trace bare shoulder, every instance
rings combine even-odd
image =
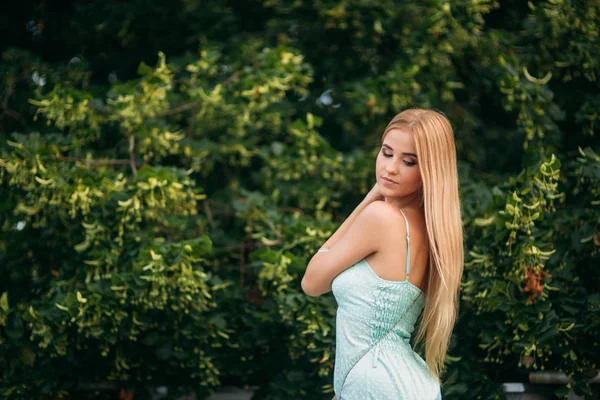
[[[416,235],[422,235],[427,236],[427,225],[425,221],[425,215],[422,210],[418,210],[413,208],[407,208],[402,210],[406,216],[406,219],[408,219],[408,224],[410,227],[410,232],[412,236],[413,232]]]
[[[366,206],[359,214],[353,225],[359,236],[374,238],[384,233],[382,230],[386,228],[386,220],[389,220],[391,212],[383,201],[373,201]]]
[[[379,277],[392,281],[401,281],[406,279],[407,243],[406,239],[407,229],[406,219],[408,223],[408,228],[410,236],[410,282],[422,289],[428,262],[428,253],[427,234],[424,216],[422,210],[406,207],[401,210],[395,205],[380,201],[380,212],[386,216],[385,228],[381,229],[380,233],[386,236],[382,241],[378,252],[367,256],[366,260]],[[404,267],[399,268],[398,263]]]
[[[400,219],[403,219],[400,210],[396,207],[390,204],[383,201],[372,201],[363,211],[364,215],[372,219],[378,227],[389,225],[390,222],[395,222]]]
[[[423,211],[415,208],[404,208],[403,211],[408,223],[410,232],[411,242],[412,243],[411,247],[415,253],[415,261],[417,264],[421,257],[418,255],[422,253],[424,257],[428,252],[429,244],[426,221]],[[426,265],[427,261],[427,256],[422,260]]]
[[[367,206],[362,212],[360,217],[362,221],[360,225],[363,230],[363,234],[386,239],[393,237],[399,239],[403,238],[407,235],[406,222],[407,219],[411,238],[418,241],[414,243],[418,245],[427,243],[426,236],[426,227],[424,215],[421,210],[409,208],[403,208],[402,211],[395,205],[382,201],[374,201]],[[386,242],[391,242],[387,239]]]
[[[397,206],[381,201],[375,201],[368,206],[378,210],[376,212],[382,220],[386,221],[388,225],[397,225],[398,222],[403,222],[400,225],[405,227],[404,220],[404,214],[409,222],[411,229],[413,224],[421,225],[423,219],[416,210],[406,209],[400,210]]]
[[[411,208],[403,208],[401,211],[397,206],[380,201],[380,208],[379,212],[382,216],[381,218],[385,220],[384,225],[387,229],[387,233],[399,239],[403,238],[407,235],[406,221],[408,221],[408,227],[409,233],[414,244],[419,246],[427,243],[427,231],[425,217],[422,210]]]
[[[363,219],[367,219],[370,221],[366,224],[363,234],[373,236],[381,241],[380,245],[385,244],[392,237],[400,238],[406,235],[405,221],[399,208],[392,204],[381,201],[374,201],[367,206],[363,211]],[[409,218],[409,224],[413,225]]]
[[[402,210],[404,214],[408,220],[410,227],[411,231],[422,231],[426,230],[426,226],[425,217],[422,211],[416,209],[410,208],[406,208]]]

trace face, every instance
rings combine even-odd
[[[382,195],[387,198],[403,198],[415,195],[421,189],[421,179],[414,139],[411,133],[401,129],[392,129],[387,134],[384,139],[376,161],[376,179]],[[383,179],[387,178],[393,182]]]

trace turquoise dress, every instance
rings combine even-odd
[[[402,211],[406,222],[407,238],[406,281],[389,281],[379,277],[364,258],[338,275],[332,282],[332,290],[338,305],[336,320],[336,347],[334,377],[334,390],[337,400],[398,400],[402,399],[415,400],[428,400],[441,399],[440,386],[428,369],[424,361],[412,348],[409,342],[416,322],[425,304],[425,296],[421,290],[408,281],[410,266],[410,239],[408,221]]]

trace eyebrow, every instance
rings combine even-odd
[[[414,153],[404,152],[400,154],[409,156],[413,156],[413,157],[417,158],[417,155]],[[385,143],[381,145],[384,147],[386,147],[393,151],[393,148],[387,144],[386,145]]]

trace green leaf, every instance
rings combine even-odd
[[[577,356],[573,350],[572,350],[569,352],[569,356],[572,361],[576,361],[578,357]]]
[[[24,346],[26,347],[23,347],[22,358],[24,364],[30,367],[33,367],[35,362],[36,357],[36,353],[28,346]]]
[[[0,297],[0,307],[4,313],[7,313],[9,311],[8,292],[3,292],[1,296]]]

